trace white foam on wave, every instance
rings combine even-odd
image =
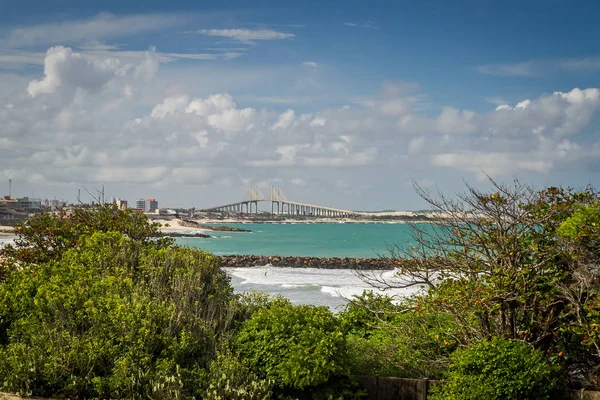
[[[403,289],[391,289],[384,291],[374,288],[355,274],[352,270],[342,269],[291,268],[281,267],[274,267],[270,265],[260,267],[240,268],[234,267],[224,268],[229,274],[240,279],[242,286],[246,285],[263,286],[268,287],[270,292],[279,287],[283,289],[308,288],[314,288],[324,295],[338,298],[349,299],[354,296],[360,295],[365,291],[372,291],[398,298],[402,298],[412,294],[419,288]],[[374,271],[380,279],[389,280],[396,276],[396,271]]]
[[[0,237],[0,248],[3,248],[6,244],[13,243],[14,243],[14,241],[15,237],[7,236],[5,237]]]

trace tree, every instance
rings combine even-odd
[[[0,252],[0,259],[4,267],[4,273],[0,270],[0,281],[16,262],[41,264],[57,258],[68,249],[76,247],[81,243],[81,239],[97,232],[119,232],[134,240],[148,243],[152,240],[159,247],[166,247],[172,243],[171,239],[164,238],[157,240],[152,238],[160,235],[159,224],[149,222],[145,215],[134,213],[129,210],[119,210],[114,204],[94,204],[89,207],[75,207],[70,210],[62,210],[57,213],[41,213],[16,226],[15,233],[16,237],[14,244],[5,246]]]
[[[379,286],[403,288],[416,285],[428,289],[410,305],[417,312],[444,312],[452,315],[460,329],[457,338],[461,346],[467,346],[481,340],[496,337],[524,340],[553,360],[561,362],[572,379],[583,382],[582,371],[595,375],[596,366],[600,365],[600,354],[594,344],[594,354],[582,348],[587,343],[595,342],[598,316],[594,314],[600,286],[598,279],[598,230],[587,227],[597,219],[598,194],[592,187],[581,191],[553,188],[537,191],[516,181],[512,185],[498,184],[490,179],[493,189],[485,193],[467,185],[467,191],[450,200],[441,194],[436,198],[417,186],[417,191],[437,212],[438,217],[433,226],[413,224],[412,247],[391,249],[391,259],[399,272],[391,282],[369,273],[358,271],[367,281]],[[584,384],[594,386],[593,378]]]
[[[70,398],[144,398],[167,399],[197,396],[208,383],[202,381],[202,373],[217,354],[217,345],[230,331],[234,297],[227,275],[220,269],[218,259],[204,251],[175,247],[156,249],[154,245],[129,238],[117,232],[98,232],[82,238],[78,247],[66,250],[60,258],[43,264],[25,264],[11,273],[0,287],[0,390],[4,390],[47,397],[62,396]]]

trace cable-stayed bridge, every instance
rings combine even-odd
[[[278,215],[301,216],[328,217],[347,217],[357,215],[357,213],[352,211],[315,205],[288,200],[280,187],[271,186],[270,193],[268,198],[263,195],[258,186],[249,188],[243,201],[241,201],[199,210],[207,212],[248,213],[258,213],[258,206],[259,202],[270,202],[271,214]]]

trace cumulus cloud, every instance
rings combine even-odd
[[[162,103],[157,105],[152,109],[151,116],[157,119],[165,119],[167,116],[172,115],[185,109],[189,108],[189,96],[185,95],[180,96],[176,96],[165,98]]]
[[[480,112],[449,106],[423,114],[417,106],[418,86],[386,83],[380,92],[353,105],[312,110],[256,108],[244,103],[243,99],[224,91],[201,95],[191,88],[178,86],[162,92],[148,91],[148,76],[161,77],[161,64],[154,49],[137,61],[111,57],[90,59],[80,52],[64,47],[52,47],[45,54],[44,71],[33,79],[20,80],[0,74],[0,86],[11,91],[0,92],[0,119],[3,123],[0,153],[4,168],[20,180],[65,186],[70,183],[167,186],[171,184],[207,185],[215,187],[235,187],[247,181],[265,181],[276,178],[308,189],[316,178],[324,185],[332,185],[338,180],[360,179],[360,170],[395,171],[425,171],[428,180],[438,173],[483,177],[483,172],[500,177],[523,173],[543,175],[568,165],[581,167],[583,161],[600,159],[600,142],[591,134],[600,104],[600,89],[592,88],[542,94]]]
[[[112,59],[107,59],[97,62],[91,62],[85,59],[81,54],[75,53],[69,48],[59,46],[48,49],[44,64],[44,78],[41,80],[34,80],[29,83],[27,90],[32,97],[46,93],[54,93],[61,85],[71,85],[87,89],[97,89],[109,81],[116,73],[119,68],[119,64],[118,60]]]
[[[186,113],[193,113],[200,116],[207,116],[211,114],[235,108],[238,107],[232,96],[227,93],[223,94],[214,94],[205,99],[194,99],[186,108]]]
[[[301,64],[304,66],[306,66],[316,68],[318,67],[318,64],[316,62],[312,61],[306,61]]]
[[[505,153],[487,152],[468,151],[463,152],[444,154],[437,154],[432,157],[433,164],[437,166],[454,168],[469,172],[475,172],[480,179],[486,179],[486,174],[494,176],[509,176],[517,172],[530,171],[542,173],[549,172],[553,165],[552,161],[546,159],[541,159],[542,155],[534,153],[518,154],[520,153]]]
[[[256,30],[246,29],[204,29],[197,32],[204,35],[230,38],[245,43],[251,43],[262,40],[271,40],[292,39],[296,36],[291,33],[282,32],[270,29],[260,29]]]
[[[294,122],[295,118],[295,114],[294,110],[290,109],[287,110],[287,111],[279,115],[278,119],[272,127],[273,130],[280,129],[285,129],[289,128],[292,123]]]

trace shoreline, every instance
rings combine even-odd
[[[245,255],[218,255],[217,257],[221,262],[221,268],[242,268],[263,267],[268,266],[282,268],[313,268],[318,269],[383,270],[393,270],[398,267],[398,260],[394,260],[383,258],[361,258],[339,257],[323,257],[301,256],[267,256]]]
[[[10,226],[8,226],[0,225],[0,237],[10,237],[15,236],[15,232],[14,227]]]

